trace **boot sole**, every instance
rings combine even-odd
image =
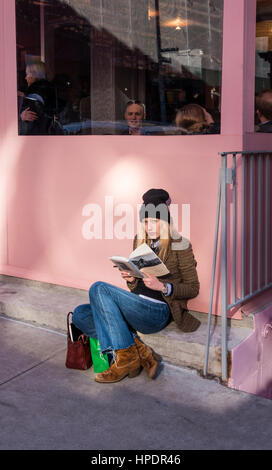
[[[126,377],[133,378],[139,375],[141,371],[141,367],[139,368],[129,372],[123,376],[115,380],[99,380],[96,376],[94,380],[98,383],[116,383],[122,380]]]
[[[162,360],[162,356],[161,356],[154,351],[152,349],[152,354],[154,359],[159,362],[163,361]]]
[[[155,379],[155,377],[159,368],[160,363],[158,361],[156,365],[156,366],[153,367],[152,370],[151,370],[147,368],[145,369],[147,374],[150,379]]]

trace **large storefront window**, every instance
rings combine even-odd
[[[20,135],[87,134],[149,135],[208,134],[220,132],[223,0],[16,0],[18,95],[18,126]]]
[[[272,132],[272,4],[271,0],[257,0],[257,14],[256,37],[256,72],[255,91],[256,99],[255,112],[255,131],[260,132],[268,133]]]

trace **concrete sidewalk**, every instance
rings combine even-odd
[[[0,450],[29,449],[110,450],[143,449],[148,450],[245,449],[272,449],[272,401],[227,388],[215,381],[201,378],[196,372],[166,364],[155,381],[149,380],[144,371],[134,379],[127,379],[115,384],[99,384],[93,381],[93,370],[83,371],[68,370],[65,366],[66,336],[60,332],[53,331],[0,316],[0,407],[1,413]]]

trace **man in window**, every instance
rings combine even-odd
[[[256,112],[259,123],[256,129],[256,132],[271,133],[272,131],[272,89],[267,90],[263,91],[256,97]]]
[[[131,99],[126,105],[124,113],[124,116],[127,122],[127,128],[122,134],[129,135],[141,135],[144,133],[143,126],[143,121],[145,118],[145,105],[138,100],[132,101]]]

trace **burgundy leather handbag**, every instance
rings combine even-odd
[[[73,336],[70,319],[72,312],[69,312],[67,316],[67,347],[66,362],[65,364],[67,368],[82,370],[86,370],[90,368],[92,364],[91,352],[89,338],[84,334],[82,334],[75,340]]]

